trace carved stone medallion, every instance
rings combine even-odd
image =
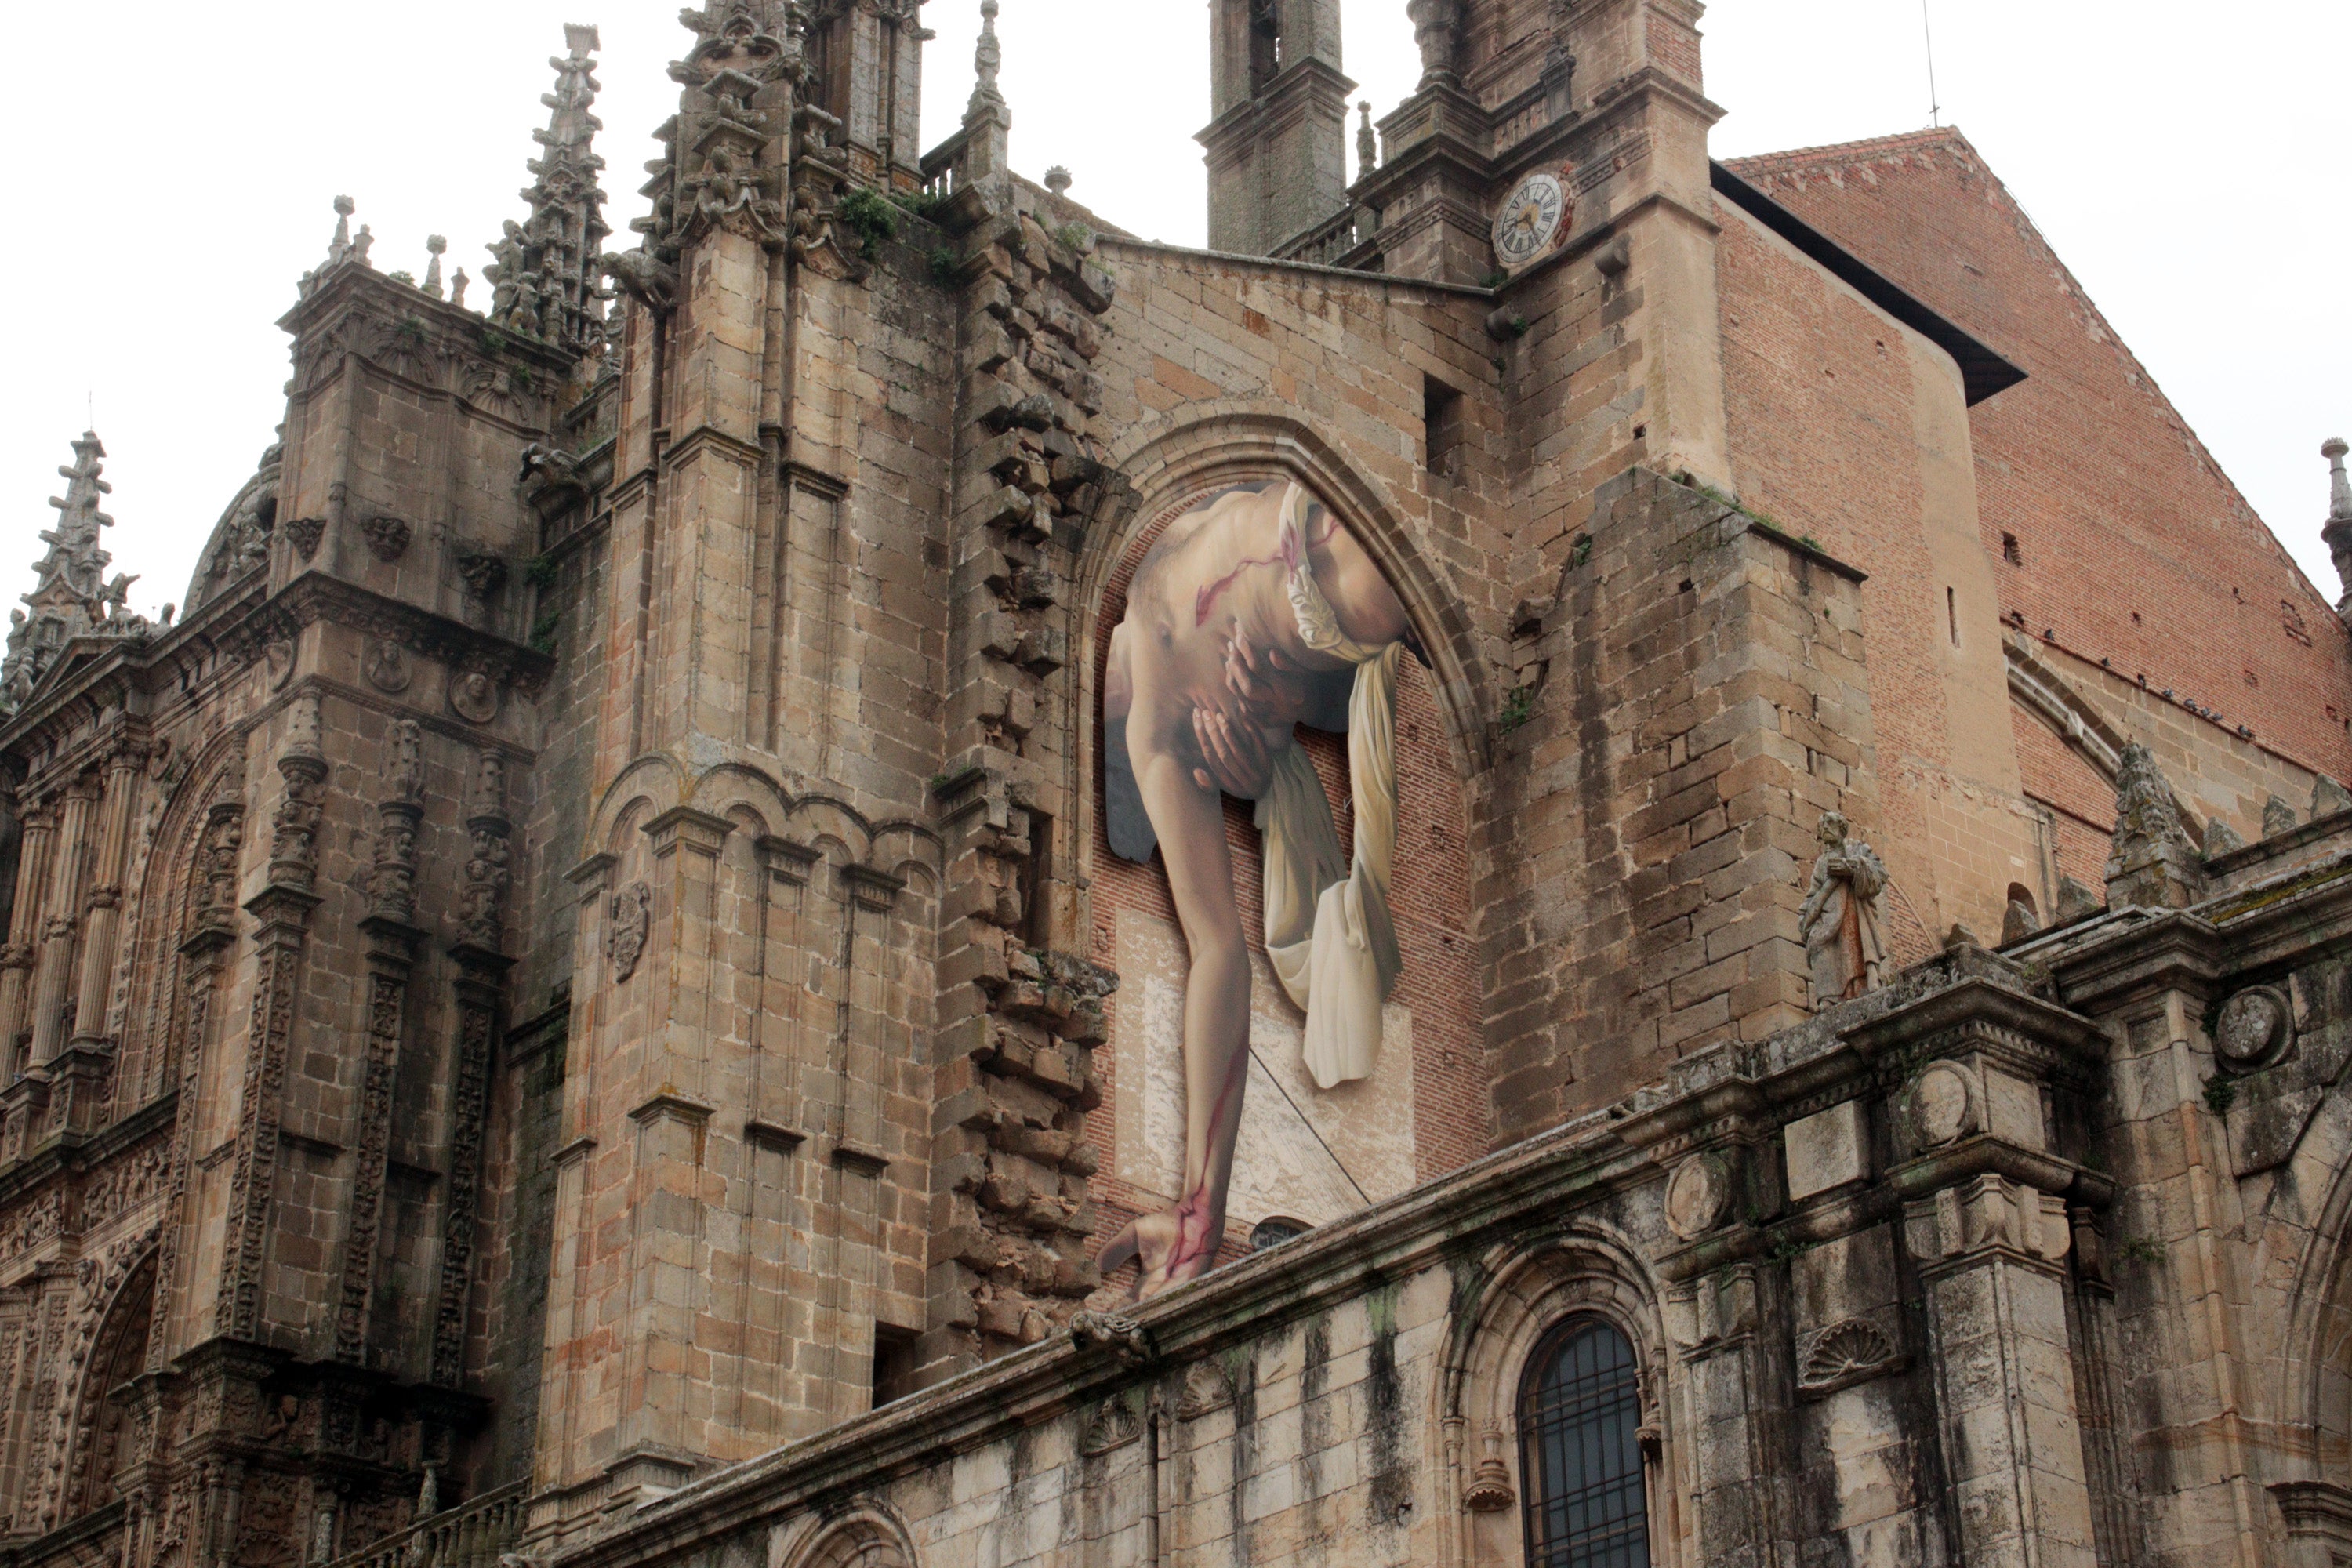
[[[299,518],[283,524],[288,537],[303,561],[308,562],[315,556],[326,525],[324,520],[314,518]]]
[[[399,518],[386,515],[373,518],[364,524],[362,531],[372,552],[379,559],[388,563],[395,561],[404,552],[411,540],[411,524]]]
[[[615,983],[625,983],[631,978],[646,947],[650,927],[651,889],[646,883],[638,880],[613,895],[608,939],[608,952]]]
[[[2237,993],[2221,1007],[2213,1039],[2219,1055],[2235,1068],[2249,1068],[2274,1060],[2293,1037],[2293,1012],[2285,997],[2274,988],[2258,985]]]
[[[1709,1152],[1693,1156],[1676,1168],[1668,1180],[1664,1200],[1665,1223],[1677,1237],[1689,1242],[1720,1226],[1730,1203],[1731,1186],[1728,1171],[1721,1158]]]
[[[1967,1072],[1955,1064],[1937,1061],[1924,1069],[1913,1088],[1911,1099],[1912,1123],[1923,1147],[1935,1148],[1950,1142],[1975,1127],[1974,1092]]]
[[[497,681],[481,670],[466,670],[456,673],[450,683],[448,699],[451,709],[463,718],[475,724],[488,724],[498,719],[502,704],[502,692]]]
[[[264,662],[268,668],[270,686],[273,690],[282,689],[292,676],[295,667],[295,644],[289,639],[271,639],[263,645]]]
[[[372,642],[365,656],[365,674],[371,684],[380,690],[395,694],[405,690],[412,682],[413,674],[407,651],[400,643],[391,637],[379,637]]]

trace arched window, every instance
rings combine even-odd
[[[1628,1338],[1603,1320],[1573,1317],[1551,1331],[1530,1360],[1520,1398],[1519,1430],[1521,1435],[1528,1568],[1646,1568],[1650,1562],[1645,1479],[1639,1435],[1642,1413],[1638,1365]]]

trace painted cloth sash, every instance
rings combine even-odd
[[[1256,804],[1255,819],[1263,839],[1264,940],[1276,973],[1289,996],[1307,1014],[1302,1054],[1316,1084],[1326,1089],[1370,1076],[1381,1044],[1381,1009],[1402,966],[1388,903],[1397,818],[1394,695],[1402,644],[1359,644],[1345,637],[1313,575],[1302,526],[1309,495],[1294,483],[1285,499],[1280,524],[1283,555],[1289,567],[1287,588],[1301,637],[1309,648],[1356,665],[1347,727],[1355,831],[1353,863],[1344,867],[1329,806],[1311,762],[1295,740],[1274,756],[1271,783]]]

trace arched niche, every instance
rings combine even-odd
[[[1524,1559],[1526,1484],[1521,1428],[1522,1403],[1539,1355],[1569,1324],[1597,1321],[1622,1336],[1636,1362],[1651,1563],[1679,1563],[1675,1477],[1679,1473],[1676,1439],[1669,1418],[1669,1355],[1654,1284],[1631,1245],[1603,1230],[1587,1228],[1549,1243],[1488,1259],[1489,1278],[1455,1318],[1437,1387],[1442,1502],[1457,1528],[1458,1562],[1467,1568],[1517,1568]]]

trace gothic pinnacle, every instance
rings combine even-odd
[[[593,55],[602,47],[595,26],[566,25],[566,55],[549,58],[557,82],[541,100],[550,111],[548,125],[531,133],[543,153],[528,163],[535,183],[521,193],[530,208],[524,223],[508,222],[503,238],[488,247],[496,259],[484,274],[496,287],[490,319],[498,325],[592,356],[604,343],[604,296],[597,280],[604,239],[611,232],[601,213],[606,195],[596,184],[605,161],[593,150],[593,136],[603,126],[590,110],[599,90]]]
[[[101,531],[115,522],[99,503],[112,489],[102,477],[105,448],[95,432],[87,431],[72,444],[76,460],[57,471],[68,480],[66,496],[49,500],[59,515],[56,527],[38,535],[49,549],[35,565],[36,585],[22,600],[26,608],[13,613],[5,658],[0,658],[0,703],[11,710],[23,701],[67,643],[78,637],[108,633],[144,633],[149,623],[129,612],[126,599],[133,576],[118,574],[110,584],[105,574],[112,557],[100,544]]]

